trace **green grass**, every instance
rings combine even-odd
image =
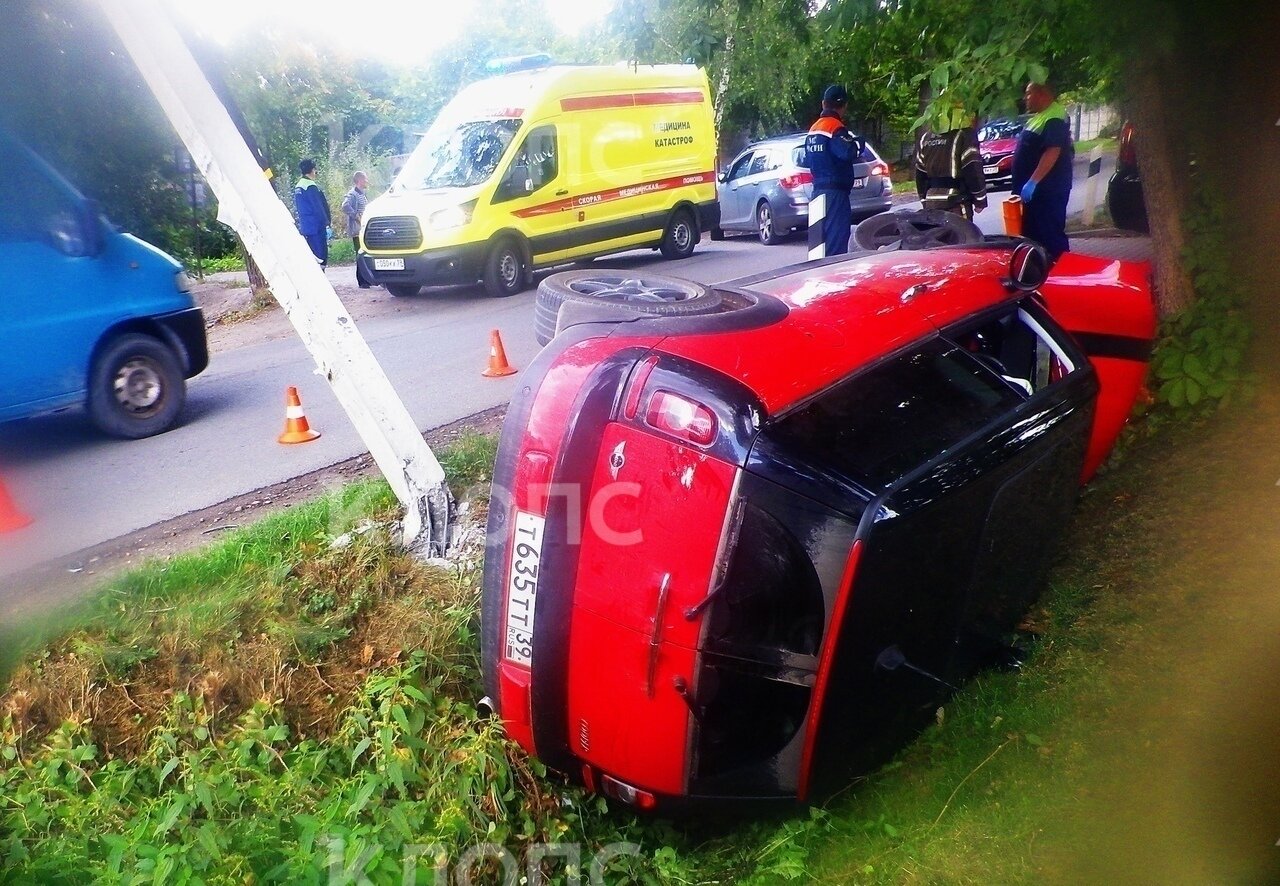
[[[1086,155],[1096,146],[1101,146],[1104,154],[1114,151],[1118,140],[1114,137],[1103,137],[1075,142],[1074,149],[1077,156]]]
[[[204,274],[241,271],[245,271],[245,262],[239,254],[234,253],[229,255],[216,258],[203,258],[200,263],[200,271]],[[355,263],[355,250],[351,238],[337,237],[329,243],[328,263],[332,266],[341,266]]]

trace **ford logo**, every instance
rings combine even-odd
[[[391,237],[395,236],[396,232],[395,228],[389,228],[382,231],[382,235],[387,237]]]

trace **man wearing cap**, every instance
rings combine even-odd
[[[315,180],[315,161],[307,157],[299,163],[300,178],[293,192],[294,201],[297,212],[299,230],[307,242],[311,250],[322,267],[327,266],[328,242],[331,231],[331,216],[327,199]]]
[[[821,196],[825,198],[825,215],[823,219],[823,235],[826,256],[847,253],[851,226],[850,192],[855,182],[854,167],[863,150],[863,145],[844,125],[843,116],[847,103],[847,93],[843,86],[834,84],[827,87],[823,94],[821,114],[810,130],[805,140],[805,165],[812,174],[815,199]]]
[[[939,209],[956,213],[969,220],[987,207],[986,186],[973,118],[960,105],[951,105],[941,113],[933,125],[923,128],[916,145],[915,164],[917,191],[925,209]]]

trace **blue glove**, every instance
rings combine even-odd
[[[331,226],[326,226],[326,237],[328,241],[333,241],[333,231]]]
[[[1020,197],[1023,202],[1026,203],[1031,201],[1037,186],[1037,182],[1029,178],[1020,191]]]

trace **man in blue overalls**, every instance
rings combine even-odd
[[[1012,192],[1020,195],[1023,205],[1023,235],[1042,244],[1053,261],[1070,248],[1065,231],[1067,205],[1072,183],[1074,148],[1066,111],[1056,100],[1053,90],[1045,84],[1029,83],[1025,91],[1026,108],[1032,115],[1019,135],[1012,165]]]
[[[823,94],[821,115],[811,128],[805,140],[805,165],[812,173],[814,197],[824,196],[826,205],[823,223],[823,235],[826,257],[847,253],[851,229],[850,193],[855,182],[854,165],[859,160],[863,146],[844,125],[843,116],[847,103],[847,92],[841,85],[830,85]]]

